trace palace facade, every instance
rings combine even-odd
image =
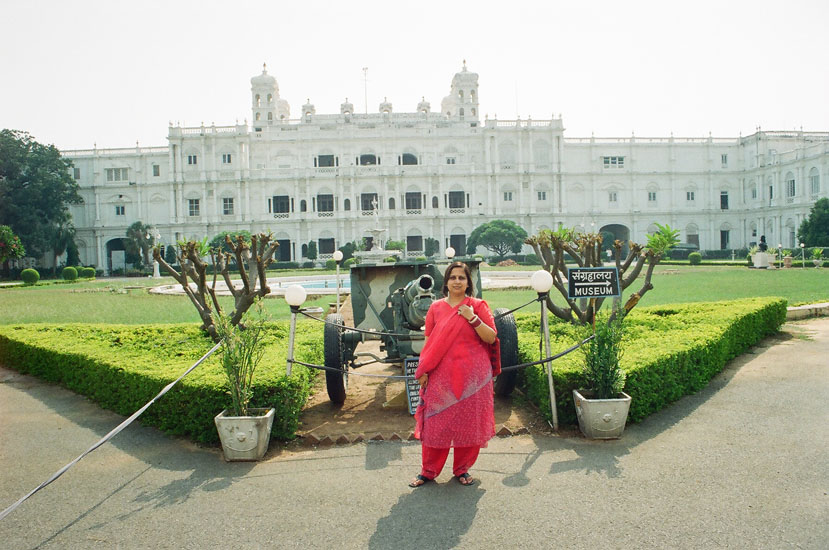
[[[358,114],[346,98],[338,114],[318,114],[309,101],[293,119],[289,104],[280,97],[277,82],[266,70],[251,79],[251,123],[229,126],[169,127],[167,146],[62,151],[71,160],[84,203],[71,208],[82,262],[110,270],[114,252],[122,250],[126,229],[137,220],[153,226],[165,246],[183,239],[211,237],[223,231],[271,232],[280,243],[279,260],[302,262],[309,242],[316,241],[321,258],[326,258],[343,243],[365,239],[378,223],[387,230],[384,238],[405,241],[409,256],[422,255],[426,237],[465,251],[467,236],[480,224],[495,219],[512,219],[530,234],[564,225],[588,231],[610,231],[618,238],[643,242],[658,222],[680,229],[680,240],[707,249],[731,249],[751,246],[764,234],[771,246],[797,247],[795,233],[817,198],[827,196],[829,169],[829,132],[756,132],[748,137],[567,138],[561,117],[544,120],[498,120],[479,117],[478,75],[462,67],[436,113],[424,98],[413,112],[395,113],[391,101],[380,103],[378,113]]]

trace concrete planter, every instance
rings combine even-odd
[[[260,460],[267,451],[270,439],[271,430],[276,409],[269,409],[248,409],[252,413],[260,416],[227,416],[228,410],[224,410],[214,418],[221,442],[226,461],[251,461]]]
[[[580,429],[587,438],[594,439],[615,439],[621,437],[625,426],[630,406],[631,397],[623,392],[620,398],[610,399],[595,399],[586,397],[578,390],[573,390],[574,402]],[[589,396],[589,392],[580,390]]]
[[[769,254],[762,252],[756,252],[752,258],[753,260],[753,264],[755,268],[769,268]]]
[[[784,256],[783,259],[783,264],[784,268],[792,268],[792,264],[793,258],[790,256]]]

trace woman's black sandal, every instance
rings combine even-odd
[[[409,483],[409,487],[414,488],[421,487],[426,484],[434,481],[434,479],[426,477],[420,474],[418,474],[415,479],[415,480]]]
[[[455,476],[456,480],[463,486],[471,486],[475,484],[476,480],[468,473],[465,473],[458,476]]]

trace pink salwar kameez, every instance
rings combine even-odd
[[[469,305],[484,323],[495,330],[493,315],[485,301],[467,297],[454,308],[444,300],[435,301],[427,313],[425,331],[427,338],[415,376],[429,375],[426,388],[421,390],[421,403],[416,412],[415,436],[421,440],[423,448],[423,464],[422,475],[431,479],[439,474],[447,457],[449,448],[455,447],[453,474],[457,476],[464,474],[473,464],[481,447],[485,447],[494,434],[493,376],[500,372],[498,341],[493,344],[484,343],[474,329],[458,312],[460,305]]]

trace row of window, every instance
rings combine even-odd
[[[602,159],[603,167],[607,169],[624,169],[625,156],[603,156]],[[721,166],[726,169],[728,165],[728,154],[721,154]]]
[[[280,214],[295,212],[295,200],[287,195],[276,195],[268,200],[268,213]],[[468,207],[470,198],[468,194],[461,191],[452,191],[444,195],[444,206],[451,209]],[[334,194],[318,194],[312,198],[312,211],[321,212],[335,212]],[[424,208],[427,200],[426,195],[418,192],[406,192],[403,197],[403,205],[406,210],[419,210]],[[369,212],[380,208],[378,193],[363,193],[358,197],[359,209],[365,212]],[[343,211],[351,211],[351,199],[346,197],[343,201]],[[390,197],[387,204],[389,210],[395,210],[397,205],[394,197]],[[439,208],[439,198],[433,195],[431,203],[433,209]],[[303,199],[300,203],[300,213],[308,210],[307,201]]]
[[[294,199],[286,195],[278,195],[268,199],[268,213],[278,214],[295,212]],[[335,212],[334,194],[319,194],[312,198],[312,211],[321,212]],[[455,191],[444,195],[445,207],[452,209],[469,207],[469,195],[461,191]],[[404,195],[405,210],[421,210],[426,202],[426,195],[414,192],[409,192]],[[369,212],[379,208],[377,193],[362,193],[359,199],[360,210]],[[234,215],[234,198],[225,196],[222,200],[222,215]],[[200,216],[200,199],[188,199],[188,217]],[[729,210],[728,191],[722,191],[720,195],[720,209]],[[608,194],[608,203],[618,203],[618,192],[611,190]],[[125,207],[122,205],[115,205],[116,216],[125,216]],[[505,191],[503,195],[503,200],[510,203],[513,199],[513,191]],[[547,201],[547,191],[538,191],[537,195],[538,201]],[[686,191],[686,201],[695,202],[695,191]],[[343,211],[351,211],[351,201],[347,197],[343,203]],[[388,198],[388,209],[393,210],[397,208],[395,198]],[[650,191],[648,195],[648,202],[656,202],[656,192]],[[303,199],[300,203],[300,212],[307,212],[307,201]],[[432,208],[439,208],[439,199],[435,195],[432,199]]]
[[[106,182],[129,182],[129,168],[124,167],[122,168],[109,168],[105,169]],[[153,177],[160,177],[161,174],[160,165],[154,163],[151,168]],[[74,180],[79,180],[81,176],[80,168],[74,166],[73,173]]]

